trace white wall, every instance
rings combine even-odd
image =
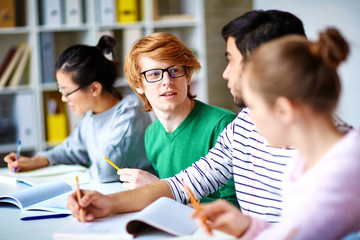
[[[360,126],[360,0],[270,0],[253,0],[253,8],[266,10],[271,9],[277,9],[291,12],[303,21],[306,33],[309,39],[316,40],[319,32],[329,26],[333,26],[339,29],[343,35],[350,44],[350,54],[347,60],[340,66],[339,71],[340,77],[342,81],[342,94],[337,112],[340,117],[358,129]]]

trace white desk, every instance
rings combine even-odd
[[[25,221],[20,220],[20,216],[21,210],[15,206],[10,204],[5,205],[0,205],[0,240],[45,240],[53,239],[53,233],[71,222],[74,217],[70,216],[63,218],[46,219]],[[80,184],[80,188],[85,189],[93,189],[105,194],[117,192],[125,190],[119,182],[103,184],[91,182],[93,183]],[[13,181],[0,177],[0,195],[20,190],[29,187],[29,185],[20,182],[16,182],[14,178]],[[135,239],[145,240],[146,239],[151,240],[155,240],[176,239],[176,237],[170,234],[155,229],[153,230],[147,230],[139,235]],[[181,239],[192,240],[210,239],[225,240],[234,239],[226,234],[226,236],[219,232],[216,232],[214,237],[206,236],[204,232],[198,228],[192,236],[181,237]],[[0,174],[9,170],[0,167]]]
[[[0,240],[22,240],[27,239],[46,240],[53,239],[53,233],[70,222],[72,215],[64,218],[60,218],[24,221],[20,220],[20,214],[21,210],[15,206],[9,204],[9,205],[0,205]],[[96,189],[103,193],[110,193],[124,190],[120,183],[112,183],[104,184],[95,183],[91,184],[87,184],[81,185],[81,188],[86,189]],[[27,185],[20,182],[10,181],[0,178],[0,195],[30,187]],[[136,237],[136,239],[164,239],[175,238],[172,235],[158,231],[148,232],[140,236]],[[2,172],[6,169],[0,169]]]

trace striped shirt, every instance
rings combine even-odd
[[[236,119],[226,127],[220,135],[214,148],[211,149],[207,155],[196,162],[190,167],[182,171],[173,177],[165,179],[168,183],[176,200],[185,204],[190,203],[182,185],[185,184],[190,187],[198,200],[212,192],[216,191],[219,187],[225,184],[227,180],[234,176],[236,195],[242,211],[246,215],[259,217],[271,223],[279,222],[282,209],[282,192],[284,180],[290,173],[295,161],[293,157],[297,151],[290,148],[278,148],[270,147],[262,136],[257,131],[252,121],[249,116],[249,108],[244,108],[238,115]],[[338,119],[334,119],[339,128],[344,127],[345,130],[349,127]]]

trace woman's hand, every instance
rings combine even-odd
[[[224,200],[219,200],[211,203],[201,204],[201,211],[197,211],[192,214],[193,218],[199,218],[198,224],[207,234],[211,235],[210,229],[200,219],[205,216],[209,220],[211,228],[219,230],[234,236],[239,237],[246,232],[250,225],[250,218],[242,214],[240,210],[228,202]]]
[[[10,153],[4,157],[4,160],[7,164],[8,169],[13,172],[15,172],[15,171],[15,167],[17,169],[16,171],[19,172],[23,172],[36,169],[50,165],[48,159],[42,156],[31,157],[19,156],[19,158],[17,161],[16,159],[17,154],[14,152],[11,153]]]

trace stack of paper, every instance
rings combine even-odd
[[[75,181],[74,181],[76,174],[79,178],[79,184],[85,184],[90,182],[90,177],[85,167],[78,165],[65,165],[61,164],[59,165],[55,165],[51,166],[26,172],[21,172],[15,173],[11,172],[7,169],[4,171],[0,171],[0,175],[8,178],[23,182],[32,186],[36,186],[46,182],[48,183],[64,181],[71,186],[75,186]]]

